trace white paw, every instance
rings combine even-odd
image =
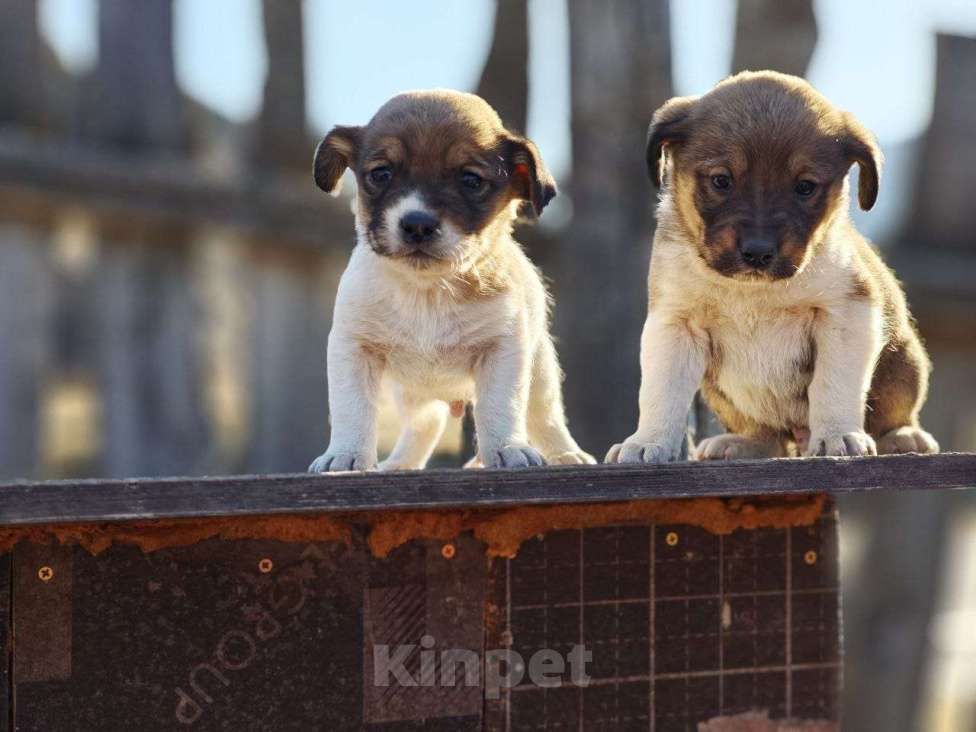
[[[545,460],[542,454],[534,448],[525,444],[511,444],[495,449],[487,450],[479,453],[479,458],[484,468],[515,468],[539,466],[545,465]]]
[[[645,438],[638,434],[634,434],[622,443],[613,445],[608,452],[605,458],[604,463],[663,463],[672,462],[683,459],[684,436],[676,440]]]
[[[376,468],[376,459],[360,452],[350,452],[334,451],[330,449],[315,459],[309,467],[307,472],[318,473],[371,470]]]
[[[720,460],[751,459],[777,457],[782,454],[774,443],[755,439],[743,435],[731,434],[723,434],[703,439],[695,448],[695,457],[699,460]]]
[[[853,431],[845,433],[812,434],[804,456],[864,456],[877,454],[877,449],[873,438],[864,431]]]
[[[940,449],[938,444],[932,435],[918,427],[904,426],[891,431],[880,437],[877,443],[877,454],[901,454],[908,453],[931,454],[938,453]]]
[[[555,465],[592,464],[597,462],[594,457],[581,450],[574,450],[545,456],[547,464]]]

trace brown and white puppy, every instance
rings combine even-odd
[[[701,98],[674,98],[657,111],[650,126],[646,155],[651,177],[658,186],[664,178],[649,278],[649,310],[641,345],[640,421],[635,433],[608,451],[607,462],[660,462],[678,459],[683,442],[688,409],[697,388],[729,432],[703,441],[695,450],[700,459],[753,458],[794,455],[851,455],[938,451],[936,441],[919,426],[918,413],[926,395],[930,364],[912,324],[900,286],[871,245],[855,229],[849,217],[849,168],[859,166],[858,201],[862,209],[871,209],[878,194],[881,156],[873,136],[850,115],[837,109],[802,79],[771,72],[745,72],[727,79]]]
[[[479,462],[486,467],[517,467],[556,463],[592,463],[567,430],[561,392],[561,374],[548,328],[549,299],[540,275],[511,235],[519,207],[526,204],[539,216],[557,190],[533,142],[506,131],[495,111],[478,96],[451,91],[401,93],[385,104],[365,127],[335,127],[321,142],[315,156],[315,183],[333,193],[347,167],[357,176],[356,228],[357,243],[338,290],[327,358],[332,434],[328,450],[309,466],[315,472],[370,469],[377,466],[376,412],[381,376],[390,378],[403,427],[398,442],[379,469],[423,468],[441,436],[449,411],[473,400]]]

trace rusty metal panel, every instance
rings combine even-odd
[[[13,638],[16,651],[13,657],[13,683],[64,680],[70,678],[72,671],[72,588],[73,582],[72,549],[56,545],[40,545],[21,543],[13,553],[13,593],[17,600],[13,614]]]
[[[366,723],[405,722],[424,723],[451,718],[457,730],[463,727],[480,728],[482,697],[480,670],[483,651],[483,622],[487,568],[483,546],[464,535],[451,543],[415,542],[394,553],[390,558],[372,563],[369,584],[365,592],[364,635],[364,719]]]
[[[72,611],[72,659],[70,679],[16,682],[16,728],[22,732],[135,729],[147,732],[180,729],[254,731],[272,729],[351,729],[361,710],[361,601],[365,569],[363,550],[338,544],[308,545],[275,542],[210,540],[196,545],[146,554],[135,548],[115,547],[95,557],[77,548],[73,554]]]
[[[525,680],[486,704],[486,728],[500,731],[566,729],[634,729],[676,732],[709,729],[777,730],[785,720],[806,720],[822,731],[837,730],[841,667],[836,520],[832,508],[811,528],[742,530],[721,537],[687,526],[624,526],[554,532],[524,545],[517,559],[501,562],[493,575],[490,602],[498,607],[498,621],[488,625],[488,645],[509,646],[527,660],[541,649],[552,648],[565,655],[578,643],[592,653],[587,683],[575,684],[567,667],[558,687],[542,688]]]
[[[816,722],[818,732],[836,731],[840,664],[836,521],[831,509],[811,528],[743,530],[722,537],[685,525],[617,526],[555,531],[525,543],[516,559],[487,561],[483,546],[467,535],[448,542],[411,541],[384,559],[372,558],[359,528],[349,544],[214,539],[146,554],[136,548],[115,546],[94,557],[82,549],[18,546],[15,556],[13,611],[17,644],[13,656],[16,728],[23,732],[130,729],[161,730],[450,730],[650,729],[658,732],[709,729],[783,730],[787,718]],[[548,649],[567,659],[582,645],[591,654],[581,683],[570,663],[553,676],[558,684],[539,685],[528,674],[511,689],[487,684],[490,653],[519,654],[522,671],[539,650]],[[379,647],[404,648],[401,677],[377,684]],[[453,656],[449,670],[444,651],[465,653],[477,673],[469,686],[465,659]],[[54,571],[47,581],[37,572],[44,566]],[[0,564],[0,604],[5,596]]]

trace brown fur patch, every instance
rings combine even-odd
[[[866,177],[876,176],[881,156],[869,134],[848,115],[836,109],[804,80],[772,72],[744,72],[721,83],[703,97],[673,100],[656,114],[649,133],[648,161],[655,173],[659,151],[665,148],[672,162],[671,183],[680,220],[690,242],[694,243],[703,260],[723,275],[757,274],[737,253],[742,241],[756,236],[776,242],[777,254],[761,275],[773,279],[786,279],[802,268],[822,236],[825,224],[845,201],[842,185],[852,164],[871,168]],[[814,190],[808,195],[800,194],[798,185],[812,182]],[[715,185],[716,175],[730,182],[726,190]],[[870,189],[863,198],[874,203]]]

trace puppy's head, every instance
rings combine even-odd
[[[850,115],[838,110],[802,79],[772,72],[744,72],[723,81],[703,97],[673,98],[655,113],[648,133],[647,162],[651,178],[659,187],[665,174],[682,231],[694,243],[701,258],[716,272],[741,280],[776,280],[791,277],[805,266],[833,215],[847,206],[846,177],[853,163],[859,166],[858,204],[865,210],[872,208],[878,193],[881,155],[872,135]]]
[[[555,184],[532,141],[507,132],[495,111],[481,97],[459,92],[439,90],[403,93],[386,103],[365,127],[335,127],[320,144],[315,155],[315,181],[323,190],[334,192],[346,167],[353,170],[358,179],[357,230],[375,252],[404,267],[440,273],[458,270],[486,253],[500,234],[508,232],[523,201],[537,217],[556,193]]]

